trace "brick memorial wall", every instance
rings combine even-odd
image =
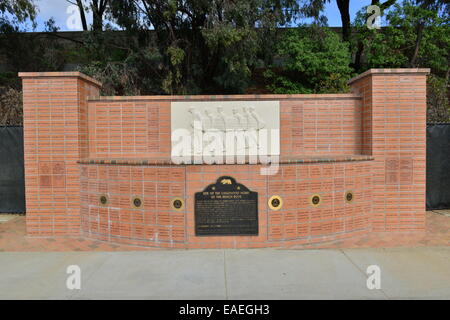
[[[104,97],[99,95],[101,83],[77,72],[47,73],[22,73],[24,97],[24,134],[27,224],[27,233],[31,236],[80,236],[118,243],[167,248],[219,248],[286,247],[329,242],[377,231],[423,231],[425,227],[425,175],[426,79],[429,69],[372,69],[348,81],[352,92],[348,94],[293,95],[166,96]],[[175,163],[171,157],[173,134],[173,116],[181,102],[194,106],[232,102],[236,106],[254,103],[258,111],[258,102],[275,102],[279,108],[279,169],[272,175],[261,174],[265,164],[244,162],[240,164]],[[225,176],[234,179],[238,186],[257,193],[257,235],[197,235],[195,196]]]

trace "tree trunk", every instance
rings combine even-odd
[[[103,29],[103,16],[106,9],[107,1],[108,0],[92,0],[91,7],[93,14],[93,30],[96,31],[102,31]]]
[[[82,23],[83,31],[88,31],[88,27],[87,25],[85,13],[84,8],[82,2],[82,0],[77,0],[77,4],[79,9],[81,21]]]
[[[418,26],[414,52],[412,58],[411,56],[410,65],[412,67],[416,67],[416,63],[419,52],[421,42],[423,35],[424,27],[425,27],[424,23],[420,23]]]
[[[358,72],[361,68],[362,60],[361,62],[363,52],[364,50],[364,46],[362,42],[360,40],[357,45],[357,50],[355,54],[354,70]]]
[[[350,0],[336,0],[340,13],[342,25],[342,36],[344,41],[349,41],[350,37],[350,31],[351,33],[350,26],[350,21],[349,4]]]

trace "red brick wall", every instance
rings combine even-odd
[[[276,100],[280,100],[280,118],[281,154],[286,156],[299,155],[352,155],[361,153],[361,104],[359,96],[345,95],[307,95],[290,98],[286,96],[277,96]],[[136,99],[124,97],[121,100],[104,98],[100,100],[89,102],[89,148],[91,158],[127,158],[170,157],[170,115],[171,101],[180,100],[176,97],[169,100],[166,96],[160,100],[140,98]],[[202,101],[212,99],[206,96]],[[262,99],[253,95],[254,100]],[[221,96],[213,99],[220,100]],[[252,95],[245,98],[251,99]]]
[[[421,231],[425,225],[425,173],[426,69],[374,69],[349,81],[353,93],[330,95],[286,95],[110,97],[99,97],[100,83],[79,73],[23,73],[26,197],[28,234],[34,236],[77,235],[82,231],[83,235],[108,241],[167,247],[280,247],[329,241],[373,231]],[[170,101],[231,100],[280,100],[281,143],[282,165],[276,176],[261,176],[258,165],[170,165]],[[196,237],[194,231],[193,196],[222,175],[229,175],[259,194],[259,235],[252,237]],[[274,194],[283,197],[284,207],[277,212],[267,207],[268,198]],[[174,196],[185,200],[185,207],[178,212],[169,205]],[[312,194],[320,194],[323,200],[318,208],[308,202]],[[135,195],[143,198],[144,206],[138,209],[130,203]],[[343,197],[346,191],[353,191],[356,199],[349,204]],[[98,204],[101,194],[109,197],[108,205]]]
[[[25,179],[27,219],[27,231],[29,235],[40,236],[46,236],[76,234],[80,233],[79,167],[77,161],[83,156],[87,156],[87,96],[99,96],[99,84],[76,73],[61,73],[30,74],[23,74],[24,125]]]
[[[259,165],[202,165],[180,166],[142,166],[87,164],[81,164],[81,198],[82,228],[84,236],[108,241],[147,246],[185,248],[217,248],[274,247],[316,243],[332,239],[340,239],[370,231],[369,217],[372,211],[372,190],[371,161],[350,161],[346,162],[300,164],[282,165],[278,174],[274,176],[261,176]],[[258,193],[259,232],[258,236],[195,236],[194,211],[194,195],[216,181],[221,175],[230,175],[250,189]],[[272,195],[279,195],[283,201],[283,207],[277,211],[270,209],[267,203]],[[181,212],[170,207],[173,198],[182,198],[185,204]],[[323,201],[316,207],[310,203],[310,197],[318,193]],[[137,195],[143,202],[142,208],[135,208],[131,202]],[[343,196],[350,190],[354,195],[353,202],[347,202]],[[100,195],[107,195],[109,201],[106,207],[99,202]]]
[[[144,166],[88,165],[81,165],[81,213],[82,229],[85,235],[104,240],[112,240],[117,242],[135,240],[136,244],[163,243],[185,243],[185,227],[186,219],[184,210],[179,212],[171,209],[170,202],[173,197],[185,198],[185,168],[165,166],[157,167]],[[143,202],[142,208],[135,208],[132,203],[133,197],[138,196]],[[98,201],[101,195],[108,195],[108,203],[105,207]]]
[[[352,155],[361,153],[362,134],[361,117],[361,102],[358,96],[349,97],[348,95],[319,95],[312,99],[304,99],[300,98],[285,100],[281,100],[281,154],[289,156],[292,155]]]
[[[89,150],[91,158],[138,158],[159,157],[161,156],[170,157],[170,102],[165,101],[93,101],[89,103]]]
[[[425,226],[426,137],[426,77],[428,69],[373,69],[350,82],[353,91],[363,97],[363,107],[364,153],[373,155],[375,158],[373,170],[374,196],[372,223],[375,231],[387,231],[424,230]]]

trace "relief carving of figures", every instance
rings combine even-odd
[[[214,109],[210,108],[205,108],[203,113],[194,107],[189,107],[189,112],[191,116],[191,132],[193,144],[194,155],[204,154],[203,155],[225,154],[226,142],[230,136],[233,140],[234,150],[231,150],[233,154],[242,155],[255,154],[259,148],[258,137],[258,131],[266,127],[266,123],[258,113],[254,107],[233,108],[230,115],[226,115],[223,107],[219,106]]]

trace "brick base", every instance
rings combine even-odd
[[[137,245],[178,248],[234,248],[257,247],[281,247],[340,239],[363,234],[371,230],[370,218],[372,211],[372,189],[371,161],[351,161],[331,163],[282,164],[277,175],[271,176],[260,175],[260,165],[202,165],[180,166],[143,166],[92,164],[81,164],[81,222],[83,235],[87,237],[107,241]],[[208,185],[215,182],[222,175],[231,175],[238,181],[253,191],[258,192],[259,231],[257,236],[196,236],[194,221],[194,194],[201,191]],[[281,196],[283,203],[282,209],[276,211],[269,208],[267,204],[269,198],[274,195]],[[186,205],[180,212],[170,206],[173,198],[181,198]],[[321,202],[317,207],[310,202],[311,195],[320,194]],[[131,201],[135,196],[143,200],[143,206],[137,209]],[[354,194],[351,203],[345,199],[345,194],[348,190]],[[103,205],[100,200],[101,195],[107,197],[109,204]]]

